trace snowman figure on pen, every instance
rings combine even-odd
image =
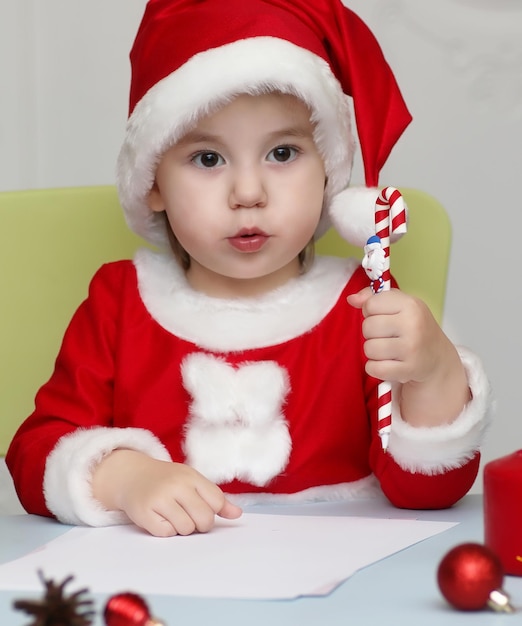
[[[364,247],[364,257],[362,261],[362,266],[370,280],[372,281],[371,286],[373,293],[378,293],[382,291],[384,287],[384,281],[382,277],[385,269],[385,251],[382,245],[381,239],[378,235],[373,235],[368,239],[366,244]]]

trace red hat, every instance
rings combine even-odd
[[[325,231],[331,217],[342,236],[361,247],[373,232],[373,211],[378,189],[348,190],[354,151],[354,140],[351,129],[351,95],[364,167],[366,185],[370,188],[377,186],[379,173],[395,143],[411,120],[394,77],[374,36],[361,19],[337,0],[149,0],[131,52],[132,77],[130,95],[130,113],[123,145],[119,156],[117,177],[120,199],[130,227],[141,236],[158,245],[167,244],[164,223],[148,208],[146,200],[154,181],[155,169],[162,153],[194,126],[201,117],[217,109],[236,95],[243,93],[257,94],[275,91],[296,95],[310,108],[316,126],[314,138],[325,164],[328,180],[325,195],[325,208],[318,235]]]

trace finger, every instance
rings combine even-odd
[[[370,315],[364,319],[361,330],[364,338],[368,341],[374,339],[395,339],[401,337],[401,328],[397,316],[389,315]]]
[[[175,532],[174,534],[184,535],[189,535],[198,530],[198,522],[201,521],[202,528],[205,528],[205,524],[209,524],[209,527],[212,527],[214,515],[206,506],[208,512],[206,516],[204,511],[198,510],[197,506],[190,502],[189,497],[189,504],[172,499],[162,504],[161,508],[156,509],[157,514],[162,517],[165,521],[171,525]]]
[[[364,305],[367,301],[373,294],[371,288],[367,287],[356,293],[347,296],[347,302],[355,308],[362,309]]]
[[[129,517],[133,523],[140,528],[157,537],[170,537],[178,534],[176,529],[171,522],[171,521],[155,511],[150,510],[143,515],[133,517]]]
[[[393,382],[404,383],[412,379],[411,374],[405,364],[399,361],[389,360],[383,361],[367,361],[365,369],[368,375],[379,380]]]
[[[401,309],[404,304],[404,294],[396,289],[392,289],[374,295],[374,297],[368,298],[364,304],[363,312],[366,317],[377,315],[392,315],[400,313]]]
[[[218,514],[224,506],[227,501],[226,497],[222,490],[214,483],[204,478],[203,481],[199,482],[196,487],[197,492],[201,498],[205,501],[215,514]]]
[[[234,504],[227,499],[226,499],[224,504],[220,511],[216,513],[221,517],[227,519],[235,519],[239,518],[242,514],[242,509],[238,506]]]
[[[401,360],[402,355],[401,352],[401,348],[398,341],[392,338],[378,338],[376,339],[370,339],[364,342],[364,353],[368,360],[373,361],[396,361]]]
[[[203,533],[209,532],[215,526],[215,515],[228,519],[237,519],[242,513],[242,509],[226,499],[222,491],[216,486],[212,484],[213,489],[210,491],[218,490],[217,498],[213,493],[209,499],[203,497],[199,491],[190,492],[179,503],[191,520],[194,525],[194,529],[190,531],[190,526],[186,526],[190,533],[196,531]],[[180,529],[178,521],[176,522],[176,528],[179,534],[189,534]],[[184,524],[186,520],[182,520]]]

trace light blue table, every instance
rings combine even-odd
[[[483,542],[482,498],[471,494],[450,510],[415,512],[394,509],[381,499],[346,503],[250,508],[252,512],[295,514],[342,515],[399,518],[413,518],[438,521],[459,521],[458,525],[358,572],[327,597],[298,599],[289,601],[263,601],[196,599],[178,597],[146,596],[153,615],[164,620],[168,626],[204,626],[209,623],[218,626],[345,626],[436,626],[471,625],[508,626],[522,623],[522,577],[505,577],[504,588],[510,595],[514,605],[521,608],[520,614],[510,615],[498,614],[488,610],[470,613],[456,611],[447,605],[441,596],[436,583],[436,570],[441,559],[452,546],[469,541]],[[21,555],[63,533],[68,528],[50,520],[28,515],[0,516],[0,561],[6,561]],[[0,592],[0,626],[24,626],[30,621],[28,615],[12,609],[13,599],[36,597],[26,592]],[[93,626],[103,626],[100,614],[107,598],[101,595],[93,595],[98,616]],[[73,580],[69,591],[76,591]]]

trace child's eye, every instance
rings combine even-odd
[[[282,163],[294,160],[298,154],[298,150],[296,148],[289,146],[278,146],[268,153],[267,160],[271,161],[280,162]]]
[[[224,164],[224,158],[216,152],[210,151],[206,151],[198,153],[192,157],[192,161],[197,167],[204,168],[213,168]]]

